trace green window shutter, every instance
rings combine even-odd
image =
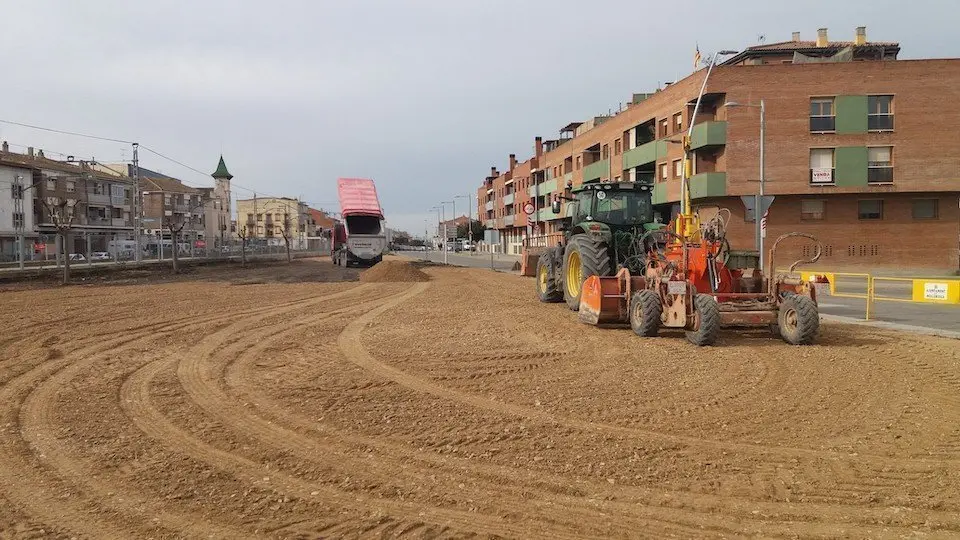
[[[866,147],[838,147],[835,151],[836,169],[835,184],[838,186],[860,186],[867,185],[868,151]]]
[[[841,134],[847,134],[866,133],[868,130],[868,100],[867,96],[836,96],[836,133]]]

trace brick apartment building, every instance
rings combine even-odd
[[[6,182],[0,200],[21,197],[23,215],[13,216],[10,223],[23,221],[24,234],[31,242],[26,258],[35,260],[53,256],[57,251],[56,241],[57,227],[50,210],[65,203],[65,211],[74,215],[70,221],[72,239],[65,252],[87,254],[98,251],[108,251],[110,241],[132,239],[134,230],[133,213],[133,201],[134,191],[131,179],[98,168],[98,164],[74,160],[63,162],[46,158],[42,150],[28,148],[25,154],[12,152],[5,141],[0,148],[0,176]],[[0,221],[0,230],[4,231],[0,243],[7,259],[16,259],[15,244],[6,223]],[[11,186],[14,182],[23,187],[15,188]]]
[[[284,243],[283,232],[287,228],[293,249],[306,249],[308,245],[307,238],[316,236],[316,225],[307,205],[295,198],[281,197],[263,197],[237,200],[237,228],[244,228],[249,238],[263,240],[269,245],[280,245]]]
[[[523,238],[537,229],[542,233],[558,232],[566,207],[557,216],[550,211],[550,201],[567,186],[595,180],[649,182],[653,187],[653,203],[662,222],[669,222],[679,207],[682,147],[679,141],[692,120],[693,175],[690,182],[693,205],[706,213],[719,206],[731,210],[728,237],[734,249],[755,248],[753,207],[740,198],[757,194],[759,175],[759,101],[765,104],[765,193],[776,197],[767,217],[767,242],[788,231],[814,233],[825,246],[820,268],[885,267],[925,268],[947,271],[960,268],[960,140],[955,133],[960,121],[960,102],[950,98],[960,86],[960,59],[899,60],[899,43],[867,42],[864,28],[858,28],[851,41],[831,42],[822,28],[816,41],[802,41],[796,32],[790,41],[751,47],[713,68],[697,118],[691,118],[706,68],[652,93],[634,95],[627,106],[615,114],[567,124],[556,140],[535,139],[533,156],[521,163],[511,154],[506,172],[493,168],[478,190],[478,213],[487,228],[498,230],[501,249],[519,254]],[[800,243],[781,250],[783,262],[801,255]],[[522,209],[529,201],[537,211],[528,218]]]

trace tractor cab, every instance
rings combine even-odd
[[[652,185],[629,182],[590,182],[572,189],[568,189],[563,198],[569,201],[570,207],[567,212],[567,228],[571,234],[580,234],[589,232],[602,231],[607,234],[617,231],[627,231],[643,227],[653,222]],[[560,213],[560,200],[555,200],[553,212]]]

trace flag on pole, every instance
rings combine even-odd
[[[698,70],[701,60],[701,53],[700,53],[698,44],[697,43],[694,58],[694,70]]]

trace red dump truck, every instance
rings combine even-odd
[[[340,205],[341,218],[334,223],[333,240],[331,244],[331,256],[334,263],[343,266],[358,265],[371,266],[381,261],[388,244],[383,214],[373,180],[360,178],[338,178],[338,193]]]

